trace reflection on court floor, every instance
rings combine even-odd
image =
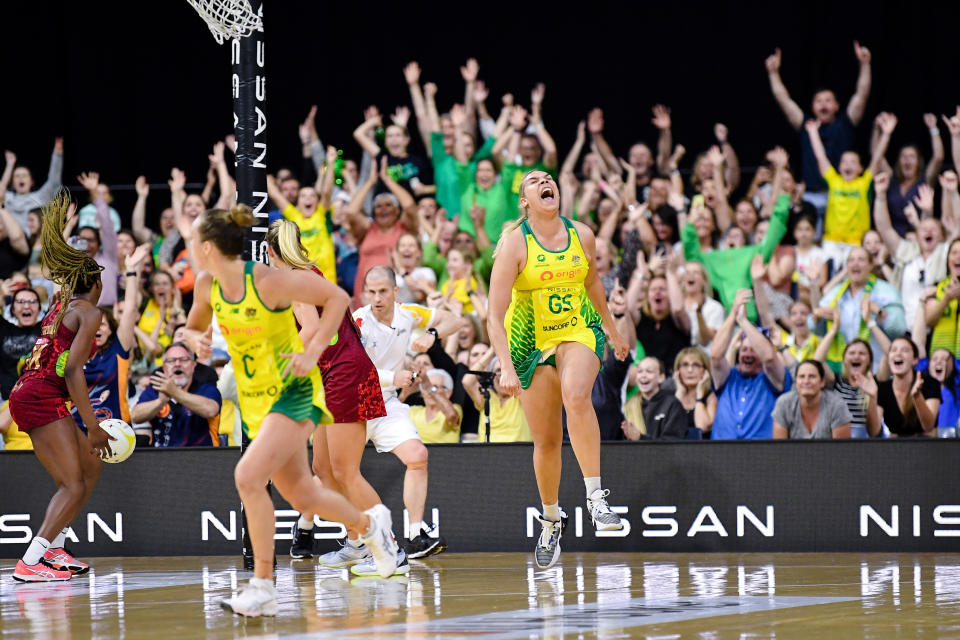
[[[224,612],[218,604],[249,577],[233,558],[94,558],[90,576],[56,584],[17,584],[10,578],[12,562],[0,566],[0,630],[5,638],[296,638],[307,639],[384,637],[517,639],[524,638],[667,638],[900,637],[960,635],[960,557],[943,555],[767,554],[760,555],[568,554],[550,571],[537,571],[525,554],[447,554],[414,565],[410,575],[387,580],[351,578],[345,571],[327,569],[310,562],[281,560],[276,577],[281,609],[277,618],[243,619]]]

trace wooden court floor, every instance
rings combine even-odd
[[[14,562],[0,560],[0,631],[4,638],[56,639],[121,638],[478,638],[503,640],[525,638],[774,639],[845,638],[960,638],[960,555],[937,554],[564,554],[557,568],[535,571],[530,554],[450,554],[412,563],[410,576],[390,579],[351,579],[345,571],[322,568],[314,562],[279,557],[277,580],[281,611],[276,618],[242,619],[222,610],[218,603],[248,577],[234,557],[95,558],[90,575],[59,584],[18,584],[10,576]]]

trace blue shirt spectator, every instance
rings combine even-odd
[[[776,404],[777,398],[793,384],[788,371],[785,374],[784,387],[778,390],[765,374],[744,375],[734,368],[730,372],[726,382],[720,390],[715,421],[713,426],[711,438],[715,440],[730,439],[772,439],[773,420],[771,414]]]
[[[717,391],[718,401],[711,439],[772,439],[773,431],[772,412],[778,396],[791,387],[791,378],[780,356],[765,332],[752,324],[746,314],[745,304],[752,297],[749,288],[737,291],[730,313],[715,335],[711,348],[711,374]],[[740,345],[736,352],[736,366],[732,367],[727,358],[727,352],[733,338],[735,326],[739,327]]]

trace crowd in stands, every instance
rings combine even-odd
[[[561,187],[561,214],[593,227],[598,243],[595,263],[620,329],[636,347],[623,363],[608,353],[592,393],[604,440],[779,439],[955,436],[960,405],[960,193],[960,113],[879,113],[863,124],[871,87],[871,53],[855,42],[856,86],[846,105],[828,88],[809,96],[792,96],[779,76],[783,57],[778,49],[764,62],[773,96],[797,137],[771,141],[765,157],[741,159],[733,146],[737,138],[761,134],[714,124],[715,145],[690,153],[673,139],[670,107],[652,106],[653,144],[635,140],[636,131],[608,132],[600,107],[565,125],[577,131],[573,147],[561,154],[546,126],[547,88],[537,83],[525,104],[516,96],[491,97],[474,59],[460,67],[466,90],[424,82],[416,61],[402,69],[411,103],[388,112],[371,105],[354,131],[317,131],[314,107],[299,127],[303,158],[289,158],[267,178],[271,218],[295,221],[312,261],[363,306],[363,277],[372,266],[392,267],[400,303],[437,307],[467,319],[463,329],[427,352],[408,354],[401,393],[424,442],[531,441],[519,401],[499,389],[500,366],[486,338],[487,290],[495,246],[504,226],[518,217],[518,188],[524,174],[534,168],[552,173]],[[212,147],[206,185],[200,193],[187,193],[184,172],[172,169],[166,190],[151,189],[145,177],[136,178],[137,202],[131,213],[112,209],[110,188],[93,172],[82,174],[65,237],[104,267],[103,320],[87,375],[97,417],[119,417],[135,425],[141,447],[237,445],[240,424],[229,356],[215,330],[213,358],[201,364],[179,334],[189,312],[195,275],[181,232],[206,208],[229,206],[237,192],[231,170],[234,141],[229,137]],[[7,150],[0,185],[0,278],[4,303],[0,329],[0,397],[7,398],[55,292],[38,263],[42,207],[61,189],[64,143],[57,138],[43,185]],[[890,149],[899,118],[922,120],[930,140]],[[0,425],[6,449],[30,448],[3,406]]]

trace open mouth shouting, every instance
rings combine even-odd
[[[545,202],[551,202],[551,203],[555,201],[555,192],[552,186],[548,185],[543,185],[540,190],[540,198]]]

